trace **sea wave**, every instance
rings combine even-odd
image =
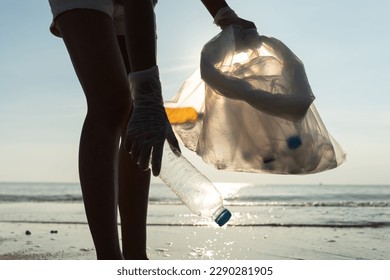
[[[0,195],[0,202],[82,202],[82,197],[78,195],[42,195],[38,196],[20,195]]]
[[[352,186],[347,185],[303,186],[266,185],[246,184],[224,184],[217,185],[224,198],[225,205],[230,206],[303,207],[342,207],[357,208],[355,207],[367,208],[390,207],[390,186]],[[77,184],[61,184],[15,183],[0,183],[0,202],[47,202],[82,203],[81,187]],[[152,184],[150,191],[149,202],[152,205],[178,205],[182,204],[178,197],[168,188],[164,185],[160,184]]]
[[[390,207],[390,202],[367,202],[345,201],[338,201],[316,202],[250,202],[231,201],[224,204],[230,206],[263,206],[286,207]]]
[[[237,206],[248,207],[252,206],[263,207],[316,207],[390,207],[390,202],[386,201],[270,201],[263,197],[257,198],[244,198],[228,199],[223,202],[227,206]],[[67,194],[63,195],[0,195],[0,202],[82,202],[82,196],[80,195]],[[156,205],[179,205],[184,204],[177,198],[155,197],[149,197],[149,204]]]

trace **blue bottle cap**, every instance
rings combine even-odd
[[[215,218],[215,222],[221,227],[227,223],[230,219],[232,215],[230,211],[226,209],[225,209]]]
[[[297,149],[302,145],[302,141],[300,137],[300,136],[295,135],[297,136],[292,136],[287,139],[287,144],[289,148],[289,149],[293,150]]]

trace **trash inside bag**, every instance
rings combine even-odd
[[[235,26],[231,26],[228,30],[223,32],[205,45],[202,52],[200,69],[202,79],[217,93],[228,98],[244,101],[262,112],[292,120],[302,120],[314,99],[302,62],[281,42],[276,39],[260,36],[255,29],[246,29]]]
[[[302,174],[315,173],[334,168],[345,161],[345,153],[337,142],[327,131],[313,103],[314,98],[302,62],[283,43],[276,39],[259,35],[255,29],[244,29],[234,25],[225,29],[205,45],[202,51],[200,68],[190,78],[186,80],[177,94],[171,101],[165,103],[168,117],[177,135],[187,148],[197,153],[205,162],[223,170],[249,172],[281,174]]]

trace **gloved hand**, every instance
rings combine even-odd
[[[229,7],[224,7],[219,10],[216,15],[214,19],[214,23],[219,26],[220,26],[222,30],[229,26],[229,25],[236,24],[241,26],[245,28],[256,28],[255,24],[252,22],[238,17],[236,13]]]
[[[164,143],[166,139],[173,151],[178,157],[181,153],[180,148],[164,109],[158,67],[156,66],[147,70],[131,73],[129,76],[130,88],[133,99],[133,110],[131,118],[128,124],[125,142],[126,151],[130,153],[132,160],[138,164],[142,170],[147,170],[151,162],[153,175],[158,176],[160,172]]]

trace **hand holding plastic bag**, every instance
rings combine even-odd
[[[232,25],[210,41],[203,47],[201,58],[201,75],[203,80],[219,94],[228,98],[246,102],[256,109],[272,115],[295,121],[302,120],[313,101],[314,97],[307,78],[303,64],[287,46],[277,39],[259,35],[255,29],[247,29],[236,25]]]
[[[245,28],[256,28],[255,24],[252,22],[241,18],[237,16],[237,15],[230,7],[227,7],[220,9],[217,13],[214,19],[214,23],[219,26],[220,26],[223,31],[226,27],[227,27],[233,24],[238,25]]]
[[[180,155],[180,150],[178,142],[173,132],[165,111],[163,105],[163,101],[161,93],[161,85],[157,66],[148,70],[133,73],[129,75],[130,88],[133,98],[133,112],[127,129],[127,133],[125,141],[126,150],[130,153],[134,162],[138,163],[142,170],[148,170],[150,162],[152,167],[153,175],[158,176],[160,172],[164,143],[166,139],[175,155]]]

